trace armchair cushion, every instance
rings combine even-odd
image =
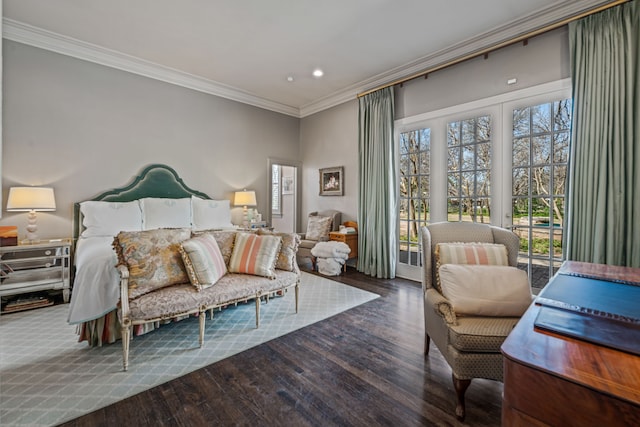
[[[448,340],[450,345],[460,352],[471,353],[500,353],[500,347],[519,319],[519,317],[461,317],[456,325],[448,327]]]
[[[445,264],[440,267],[439,272],[443,294],[450,302],[457,315],[497,316],[504,317],[520,317],[532,302],[532,296],[526,272],[510,266],[476,265]]]
[[[483,243],[437,243],[435,250],[436,272],[436,280],[434,287],[442,294],[442,289],[439,271],[441,266],[447,264],[465,264],[488,265],[497,265],[508,266],[509,262],[506,248],[503,244]]]
[[[317,241],[328,240],[329,234],[331,230],[332,224],[332,218],[318,215],[314,215],[309,217],[308,221],[307,230],[305,236],[305,240],[312,240]]]

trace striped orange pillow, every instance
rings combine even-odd
[[[438,243],[435,248],[436,266],[436,282],[434,286],[441,294],[442,291],[439,274],[440,265],[451,264],[497,265],[507,266],[509,265],[506,247],[502,244],[484,243]]]
[[[233,250],[229,264],[229,271],[233,273],[241,273],[262,276],[271,278],[275,278],[275,267],[282,240],[281,236],[269,235],[258,235],[251,233],[245,233],[239,232],[236,237]]]

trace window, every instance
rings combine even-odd
[[[544,286],[562,261],[562,240],[571,117],[570,80],[566,79],[396,121],[396,136],[399,163],[398,238],[399,253],[396,275],[421,281],[421,253],[419,229],[430,222],[463,221],[489,224],[514,230],[521,240],[518,267],[527,271],[534,287]]]
[[[513,229],[521,238],[521,250],[518,263],[528,271],[531,283],[534,288],[543,288],[562,263],[562,236],[564,228],[564,210],[571,121],[571,99],[549,102],[513,109],[512,152],[512,207]]]
[[[399,197],[399,214],[400,230],[399,234],[400,262],[411,265],[417,266],[421,265],[419,254],[419,230],[429,219],[429,177],[430,155],[430,129],[426,128],[400,134],[399,161],[400,186]]]
[[[447,161],[447,202],[448,220],[455,222],[461,221],[490,223],[490,190],[491,168],[491,117],[486,115],[478,117],[459,121],[449,122],[447,126],[447,148],[448,152]]]
[[[272,185],[272,216],[282,216],[282,209],[281,196],[282,192],[281,187],[281,177],[282,173],[280,165],[274,164],[272,167],[272,175],[271,179]]]

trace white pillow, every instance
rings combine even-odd
[[[192,196],[191,200],[192,220],[192,226],[194,231],[198,231],[216,229],[225,229],[234,228],[231,219],[230,200],[205,200]]]
[[[80,208],[83,218],[83,225],[85,228],[81,234],[82,237],[115,236],[121,231],[142,231],[142,214],[139,202],[136,200],[129,202],[86,201],[80,203]]]
[[[520,317],[532,302],[532,295],[526,272],[510,266],[480,265],[446,264],[440,267],[439,272],[443,295],[450,301],[456,314],[467,315]]]
[[[164,198],[144,198],[140,200],[143,217],[143,230],[149,230],[161,228],[191,228],[191,198],[174,199]]]

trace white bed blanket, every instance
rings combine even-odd
[[[311,250],[312,255],[319,258],[333,258],[342,259],[346,260],[351,250],[347,244],[343,242],[331,241],[327,241],[323,242],[318,242]]]
[[[112,247],[113,237],[91,237],[87,238],[79,238],[75,251],[75,262],[76,270],[69,310],[68,323],[75,324],[85,322],[96,319],[115,309],[119,298],[119,275],[115,266],[117,262],[116,254]]]

